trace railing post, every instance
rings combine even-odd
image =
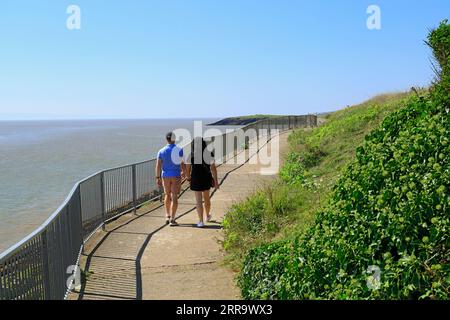
[[[268,136],[267,141],[270,141],[271,137],[272,127],[271,129],[272,125],[272,122],[270,117],[268,120]]]
[[[44,299],[42,300],[50,300],[51,298],[50,285],[50,274],[48,256],[49,258],[48,252],[47,235],[47,231],[45,230],[41,233],[42,249],[42,257],[43,267],[42,265],[43,273],[43,277],[44,295]]]
[[[133,165],[132,166],[132,184],[133,202],[133,211],[135,215],[137,211],[137,194],[136,177],[136,164],[135,164]]]
[[[239,147],[238,145],[239,141],[238,137],[236,133],[235,131],[233,134],[233,146],[234,150],[233,154],[235,158],[237,155],[237,154]],[[235,160],[236,162],[236,159]]]
[[[81,190],[81,183],[78,187],[78,198],[80,218],[80,230],[81,248],[81,254],[83,254],[85,253],[84,246],[84,240],[83,221],[82,205]]]
[[[0,300],[2,300],[6,299],[6,293],[7,292],[3,293],[3,286],[4,280],[3,282],[4,272],[4,266],[0,264]],[[5,285],[5,289],[6,291],[6,287]]]
[[[101,206],[103,222],[102,230],[105,231],[106,231],[106,213],[105,196],[104,177],[104,172],[102,172],[100,176],[101,184],[100,182],[101,188]]]

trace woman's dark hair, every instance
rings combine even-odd
[[[191,163],[194,164],[205,164],[209,165],[214,160],[214,156],[213,152],[204,152],[206,151],[208,146],[205,140],[201,137],[195,137],[191,145]]]

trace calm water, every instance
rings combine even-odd
[[[103,120],[71,121],[17,121],[0,122],[0,252],[16,242],[40,225],[62,202],[77,181],[102,169],[154,158],[158,149],[163,146],[165,133],[176,128],[193,129],[193,120]],[[208,123],[217,119],[209,119],[204,122]]]

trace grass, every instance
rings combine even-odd
[[[225,236],[224,247],[228,253],[227,261],[233,269],[240,270],[244,259],[249,250],[267,242],[284,239],[291,239],[308,228],[314,220],[316,213],[327,204],[333,187],[343,171],[355,157],[356,148],[363,144],[365,136],[375,128],[379,126],[386,116],[402,107],[407,99],[415,93],[403,92],[377,96],[362,104],[346,108],[326,116],[325,122],[321,127],[310,130],[297,130],[289,136],[290,151],[285,157],[285,164],[281,172],[279,180],[250,196],[244,201],[233,206],[227,214],[224,224]]]

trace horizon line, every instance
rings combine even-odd
[[[210,120],[215,119],[225,119],[229,118],[242,117],[255,116],[258,114],[249,114],[247,115],[236,115],[213,117],[158,117],[152,118],[148,117],[142,118],[107,118],[109,117],[101,118],[35,118],[37,119],[29,118],[20,118],[4,119],[0,118],[0,122],[26,121],[97,121],[107,120],[111,121],[118,120],[116,121],[130,120],[134,121],[143,120],[187,120],[206,119]],[[270,116],[291,116],[312,115],[316,115],[329,113],[335,111],[329,111],[325,112],[312,113],[300,114],[270,114]]]
[[[177,120],[184,119],[188,120],[197,119],[216,119],[222,117],[169,117],[141,118],[110,118],[106,117],[102,118],[97,118],[18,118],[4,119],[0,118],[0,121],[4,122],[11,121],[84,121],[107,120]]]

